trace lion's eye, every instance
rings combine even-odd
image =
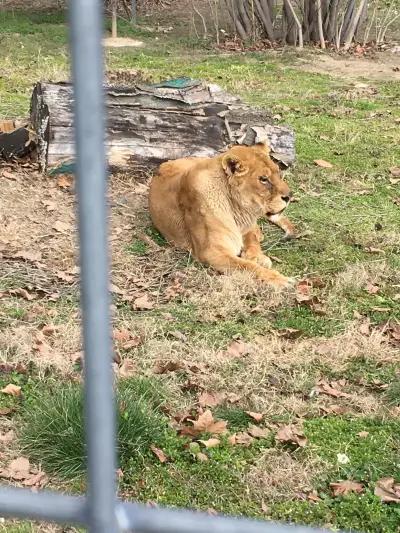
[[[259,180],[262,184],[267,185],[271,185],[270,181],[269,181],[268,177],[264,176],[260,176],[262,177],[259,177]]]

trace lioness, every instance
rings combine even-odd
[[[226,152],[213,158],[188,158],[162,163],[150,186],[149,207],[153,223],[169,242],[180,248],[189,250],[197,260],[208,264],[220,272],[227,272],[237,269],[251,270],[257,278],[277,287],[287,286],[293,281],[271,268],[271,261],[261,250],[262,233],[257,224],[257,219],[266,215],[270,221],[291,234],[293,229],[289,221],[280,215],[290,203],[291,193],[287,184],[281,179],[278,166],[271,160],[269,147],[262,142],[250,147],[238,145],[231,148]]]

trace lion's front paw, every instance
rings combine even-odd
[[[262,254],[257,259],[258,264],[259,264],[264,267],[269,269],[272,267],[272,263],[271,259],[267,256]]]
[[[265,269],[258,277],[263,281],[276,288],[286,288],[290,287],[294,285],[296,281],[294,278],[290,278],[285,276],[274,270],[269,270]]]

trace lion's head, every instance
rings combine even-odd
[[[269,154],[271,149],[264,143],[259,143],[253,146],[238,145],[233,147],[222,156],[222,166],[228,178],[232,193],[246,208],[258,211],[260,215],[272,215],[281,213],[288,205],[292,195],[288,186],[282,179],[278,165],[273,162]]]

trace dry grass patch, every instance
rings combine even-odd
[[[265,450],[262,455],[258,458],[246,476],[246,480],[250,488],[260,499],[272,503],[278,501],[294,499],[299,499],[312,491],[314,480],[324,472],[326,465],[320,458],[306,458],[302,452],[292,453],[282,449],[270,448]]]

